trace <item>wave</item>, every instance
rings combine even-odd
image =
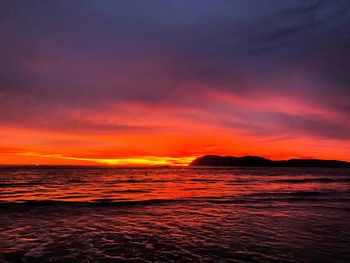
[[[304,179],[283,179],[273,180],[273,182],[280,183],[296,183],[294,184],[301,183],[314,183],[312,182],[319,183],[339,183],[337,182],[343,183],[350,182],[350,178],[308,178]]]
[[[260,193],[248,194],[244,196],[247,197],[261,198],[266,197],[277,197],[275,198],[282,197],[329,197],[333,196],[334,197],[345,194],[348,194],[348,192],[338,191],[296,191],[292,192],[270,192]]]
[[[48,183],[44,182],[26,182],[24,183],[0,183],[0,188],[12,188],[21,187],[32,186],[45,185]]]
[[[55,206],[126,206],[145,205],[160,204],[164,203],[177,202],[183,202],[187,200],[179,199],[159,199],[137,200],[125,200],[119,201],[121,200],[105,199],[97,199],[89,201],[72,201],[50,200],[40,200],[10,201],[0,201],[0,208],[13,207],[20,207],[24,206],[28,207]]]
[[[81,207],[100,206],[109,206],[114,207],[131,206],[154,205],[165,205],[169,204],[190,202],[198,205],[202,205],[206,203],[217,204],[262,204],[274,202],[286,202],[292,204],[296,202],[309,202],[315,204],[341,202],[346,203],[350,202],[350,196],[348,192],[327,191],[329,192],[321,191],[296,191],[298,192],[274,193],[260,193],[232,196],[228,196],[218,197],[214,196],[204,197],[198,197],[171,199],[155,199],[135,200],[101,199],[94,199],[90,201],[51,200],[29,200],[7,201],[0,201],[0,208],[37,207],[48,207],[71,206]]]

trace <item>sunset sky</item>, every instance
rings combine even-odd
[[[26,1],[2,0],[0,7],[0,164],[102,164],[141,165],[186,164],[196,157],[206,154],[233,155],[258,155],[273,159],[314,158],[350,160],[350,0],[301,1],[259,0],[205,1],[190,0],[112,1]]]

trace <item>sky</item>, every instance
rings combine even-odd
[[[273,159],[314,158],[350,160],[350,0],[264,0],[201,0],[161,0],[139,1],[132,0],[108,1],[101,0],[69,1],[65,0],[31,1],[0,0],[0,164],[61,164],[184,165],[196,157],[207,154],[242,156],[257,155]]]

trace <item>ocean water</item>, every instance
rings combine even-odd
[[[350,262],[350,169],[280,168],[145,168],[65,167],[20,167],[2,166],[0,170],[0,262]]]

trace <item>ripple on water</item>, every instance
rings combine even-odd
[[[29,170],[5,170],[9,174],[0,173],[0,182],[6,181],[6,186],[0,185],[0,262],[301,262],[350,262],[348,248],[350,244],[349,209],[349,199],[348,171],[339,170],[337,178],[327,176],[328,170],[314,171],[308,169],[306,173],[299,169],[291,172],[287,169],[278,170],[236,169],[232,170],[156,169],[144,171],[140,169],[90,169],[74,170],[67,168],[57,171],[46,170],[41,173],[37,167],[34,172]],[[17,187],[7,187],[11,183]]]

